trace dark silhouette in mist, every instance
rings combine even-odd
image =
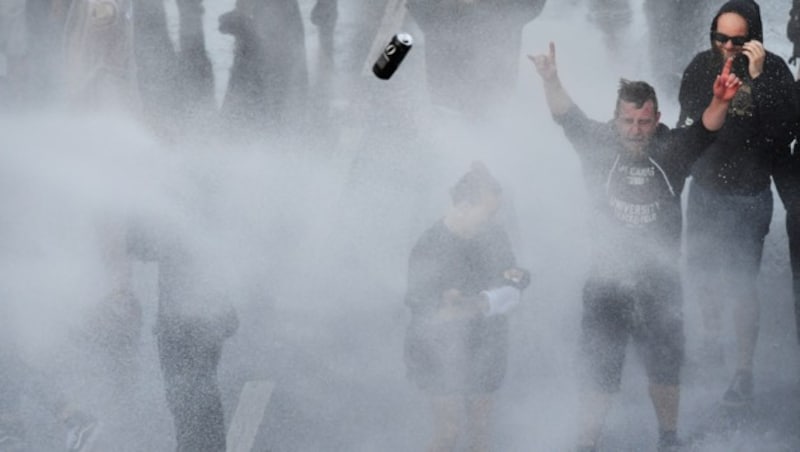
[[[170,38],[163,0],[139,0],[133,10],[135,29],[135,51],[139,84],[146,120],[160,135],[170,138],[197,130],[208,125],[209,120],[215,116],[216,110],[212,64],[207,53],[203,17],[204,12],[202,0],[178,0],[179,18],[178,46]]]
[[[308,72],[306,62],[304,27],[297,0],[237,0],[235,9],[221,16],[219,20],[220,31],[236,38],[234,60],[227,89],[221,108],[221,116],[225,126],[248,133],[271,133],[283,131],[289,125],[296,125],[305,115],[308,92]]]
[[[425,59],[429,92],[433,103],[457,111],[474,115],[484,114],[486,109],[502,103],[508,99],[516,85],[523,27],[537,17],[545,6],[545,0],[494,0],[482,1],[460,0],[448,1],[408,0],[408,10],[425,35]]]
[[[673,99],[678,93],[681,73],[694,53],[702,49],[705,39],[704,29],[706,15],[711,13],[714,2],[710,0],[645,0],[644,9],[647,27],[647,53],[651,69],[655,79],[655,85],[662,94],[662,99]],[[608,51],[620,58],[631,58],[619,50],[629,38],[623,36],[628,32],[633,19],[633,12],[629,0],[590,0],[589,4],[588,19],[602,31]]]

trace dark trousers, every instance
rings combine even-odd
[[[220,392],[217,379],[217,371],[222,349],[222,338],[214,334],[210,334],[207,328],[187,322],[163,322],[158,331],[157,343],[166,392],[166,399],[174,419],[177,444],[176,452],[224,452],[226,448],[225,427]]]
[[[787,210],[786,225],[789,246],[791,267],[793,279],[793,287],[795,310],[795,316],[798,342],[800,342],[800,211],[795,211],[792,209]]]

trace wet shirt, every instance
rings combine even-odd
[[[473,238],[466,239],[456,235],[445,226],[443,221],[439,221],[422,235],[411,252],[408,269],[408,288],[405,302],[411,309],[414,315],[427,315],[435,313],[439,306],[443,293],[451,289],[457,289],[465,296],[474,296],[484,290],[498,286],[497,282],[502,280],[502,273],[516,264],[507,235],[499,225],[492,225]]]
[[[576,106],[567,113],[555,119],[564,129],[566,135],[577,151],[582,163],[584,178],[590,198],[593,240],[596,247],[606,256],[628,257],[634,254],[646,254],[653,248],[655,253],[666,248],[671,253],[678,253],[682,223],[680,196],[691,165],[714,138],[714,134],[706,130],[700,122],[689,128],[671,130],[661,124],[642,156],[635,156],[623,148],[613,122],[602,123],[588,119]]]

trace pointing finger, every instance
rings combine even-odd
[[[726,78],[730,76],[730,74],[733,62],[733,57],[729,57],[726,61],[721,73],[722,77]]]

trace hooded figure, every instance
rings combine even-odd
[[[724,358],[721,339],[723,302],[733,307],[737,338],[736,375],[724,398],[725,403],[732,406],[749,404],[753,395],[752,366],[758,331],[759,308],[756,286],[764,242],[772,216],[771,177],[781,189],[785,184],[789,146],[796,117],[792,74],[781,58],[763,48],[763,31],[759,5],[751,0],[735,0],[724,3],[710,25],[711,48],[696,55],[683,74],[679,97],[681,109],[679,125],[687,126],[699,120],[704,107],[712,96],[710,86],[727,58],[734,58],[733,70],[743,83],[730,105],[725,123],[717,138],[693,165],[687,209],[686,248],[690,292],[701,304],[704,322],[706,360],[721,364]]]

